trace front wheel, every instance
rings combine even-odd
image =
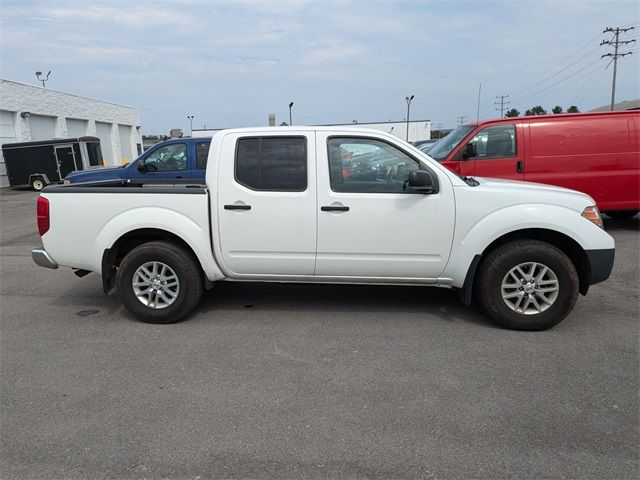
[[[163,324],[174,323],[182,319],[192,311],[199,301],[203,290],[202,274],[199,267],[191,256],[180,247],[170,243],[157,241],[147,243],[137,247],[126,255],[119,267],[116,282],[118,291],[125,307],[137,318],[145,323]]]
[[[552,245],[536,240],[518,240],[503,245],[488,254],[481,264],[475,290],[477,299],[487,313],[499,324],[509,329],[534,331],[548,329],[560,322],[570,313],[577,299],[579,284],[578,274],[572,261],[561,251]]]

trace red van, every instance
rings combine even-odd
[[[601,210],[614,218],[630,218],[640,211],[640,111],[566,114],[506,118],[459,126],[428,151],[429,155],[460,175],[521,180],[561,186],[586,193],[593,197]]]

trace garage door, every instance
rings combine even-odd
[[[31,141],[47,140],[55,138],[55,117],[36,115],[32,114],[29,118],[29,122],[31,134]]]
[[[85,136],[87,133],[87,126],[88,122],[86,120],[74,119],[67,119],[67,129],[69,138],[73,138]]]
[[[13,112],[0,110],[0,146],[5,143],[12,143],[16,142],[13,120],[14,116]],[[9,185],[6,174],[6,170],[2,154],[0,149],[0,187],[5,187]]]
[[[122,156],[122,162],[130,163],[134,159],[132,150],[131,145],[131,126],[121,125],[118,126],[119,132],[120,141]]]
[[[112,145],[111,138],[111,124],[99,122],[96,122],[96,134],[100,140],[103,159],[106,165],[115,165],[116,163],[114,158]]]

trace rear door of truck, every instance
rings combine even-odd
[[[217,209],[221,253],[224,270],[236,277],[262,275],[313,275],[315,266],[317,219],[315,136],[313,131],[292,131],[284,135],[280,132],[269,133],[262,131],[254,134],[235,132],[226,134],[222,141],[217,186],[217,200],[214,204]]]

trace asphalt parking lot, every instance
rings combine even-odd
[[[1,478],[353,478],[637,478],[639,473],[639,338],[640,220],[606,221],[606,228],[617,240],[617,257],[613,277],[580,299],[570,317],[550,331],[537,333],[515,332],[499,329],[477,312],[460,304],[455,294],[444,290],[408,287],[222,284],[207,292],[195,315],[185,322],[164,327],[139,323],[123,310],[118,299],[104,296],[96,273],[80,279],[66,269],[51,271],[35,266],[29,250],[41,244],[35,228],[35,192],[2,190],[0,194],[1,422]]]

